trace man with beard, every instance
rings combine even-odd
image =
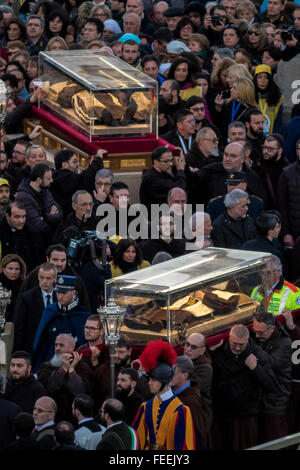
[[[109,350],[107,345],[103,342],[104,332],[104,328],[98,314],[95,314],[88,317],[85,324],[84,329],[84,335],[87,342],[80,346],[77,350],[78,353],[89,348],[91,352],[91,356],[83,358],[82,361],[87,363],[92,370],[94,370],[101,364],[107,360],[109,355]]]
[[[10,185],[9,181],[5,179],[0,177],[0,221],[2,220],[6,212],[7,207],[10,199]],[[1,159],[1,155],[0,153],[0,157]]]
[[[54,354],[50,361],[42,363],[37,373],[38,379],[45,387],[49,395],[56,401],[58,409],[57,414],[57,421],[64,419],[72,422],[72,406],[75,396],[81,393],[86,393],[91,394],[92,390],[92,372],[88,366],[81,361],[81,355],[75,352],[75,338],[68,334],[61,334],[56,337]]]
[[[122,368],[119,373],[117,379],[115,390],[115,397],[123,403],[125,411],[125,416],[124,420],[126,424],[131,425],[135,417],[140,406],[144,400],[136,391],[136,387],[139,380],[139,374],[135,369],[131,368]]]
[[[94,406],[94,402],[91,396],[84,394],[80,394],[75,397],[72,406],[73,416],[78,424],[78,428],[75,432],[75,440],[76,444],[87,450],[95,450],[102,438],[105,428],[94,420],[93,416]]]
[[[182,100],[179,94],[180,90],[180,86],[177,80],[169,79],[164,81],[161,85],[159,95],[164,98],[168,106],[168,108],[166,112],[168,116],[173,116],[179,109],[183,108],[185,103]]]
[[[73,276],[64,276],[60,275],[57,279],[55,286],[57,298],[57,302],[49,305],[44,310],[36,333],[33,347],[34,355],[33,354],[35,371],[37,371],[41,363],[50,360],[54,353],[56,338],[59,334],[66,333],[76,338],[77,347],[84,343],[83,327],[89,315],[89,312],[85,312],[79,304],[75,286],[76,278]]]
[[[255,108],[250,108],[245,114],[243,120],[245,124],[247,136],[246,140],[251,144],[252,148],[252,157],[255,162],[260,159],[262,159],[262,151],[261,147],[262,147],[265,141],[265,136],[263,132],[265,119],[261,111]]]
[[[8,400],[17,404],[25,412],[32,413],[34,405],[37,399],[45,395],[46,391],[43,385],[37,381],[35,377],[31,373],[32,368],[31,364],[30,355],[25,351],[17,351],[12,354],[10,365],[10,376],[7,382],[4,397]]]
[[[283,154],[283,150],[284,140],[282,136],[278,134],[275,134],[266,136],[265,141],[262,147],[262,151],[263,159],[256,162],[255,170],[259,175],[264,183],[269,199],[269,209],[278,209],[278,186],[279,180],[284,168],[288,166],[289,162]]]
[[[226,248],[239,249],[243,243],[256,237],[256,230],[254,220],[247,215],[249,202],[248,195],[246,192],[239,189],[235,189],[225,196],[224,202],[226,209],[225,214],[222,214],[215,219],[211,236],[214,243],[214,246]]]
[[[177,187],[186,190],[185,161],[182,151],[180,151],[180,156],[173,157],[171,150],[166,147],[157,147],[152,153],[151,157],[153,166],[151,170],[144,170],[140,187],[140,202],[148,208],[148,216],[151,216],[151,204],[162,204],[166,202],[168,193],[172,188]]]
[[[94,372],[96,388],[97,403],[102,404],[106,398],[107,398],[111,395],[110,384],[110,370],[109,363],[103,363],[98,366]],[[121,337],[115,348],[115,382],[117,378],[120,370],[120,369],[126,367],[130,367],[132,349],[131,344]]]
[[[67,255],[67,249],[63,245],[59,244],[55,244],[48,247],[46,254],[46,259],[47,263],[50,263],[55,266],[58,275],[71,275],[76,277],[76,281],[75,286],[78,296],[79,302],[82,306],[85,311],[90,311],[90,305],[88,296],[86,288],[84,283],[80,276],[69,265]],[[38,272],[41,266],[37,266],[36,268],[29,273],[23,283],[20,291],[20,295],[25,292],[39,285]]]
[[[219,140],[214,130],[210,127],[204,127],[198,131],[196,135],[195,141],[192,146],[191,150],[187,152],[186,157],[186,163],[188,167],[199,169],[209,164],[220,160],[219,153]]]
[[[45,247],[49,246],[53,236],[55,228],[62,219],[63,215],[60,207],[54,200],[49,188],[53,180],[52,177],[52,170],[45,164],[41,163],[34,166],[31,171],[29,179],[24,179],[19,186],[16,199],[22,202],[26,208],[27,218],[27,222],[33,230],[40,234],[44,241]]]

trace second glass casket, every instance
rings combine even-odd
[[[114,297],[117,304],[126,308],[124,323],[121,329],[121,335],[136,345],[144,345],[149,341],[161,338],[166,340],[175,346],[183,344],[187,336],[194,332],[201,332],[207,337],[227,330],[237,323],[249,323],[258,305],[251,297],[251,293],[256,286],[261,284],[261,274],[271,254],[266,253],[224,249],[220,248],[208,248],[186,255],[106,281],[105,290],[106,303],[109,297]]]
[[[114,136],[139,136],[152,135],[157,138],[157,82],[120,59],[112,55],[102,55],[98,50],[75,50],[73,51],[60,51],[40,52],[39,57],[39,81],[44,92],[41,103],[73,126],[82,130],[89,135],[91,140],[93,136],[109,137]]]

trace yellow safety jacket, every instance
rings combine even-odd
[[[279,281],[272,293],[268,296],[267,301],[267,311],[272,314],[276,316],[281,314],[284,309],[295,310],[300,308],[300,291],[297,287],[290,283],[284,280],[283,282]],[[263,295],[260,290],[260,286],[256,286],[253,290],[251,294],[252,299],[259,302],[263,300]]]

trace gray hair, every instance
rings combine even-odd
[[[101,169],[99,170],[98,170],[95,176],[95,182],[100,178],[110,178],[112,183],[114,179],[114,176],[112,171],[108,169]]]
[[[179,187],[173,187],[175,188],[171,188],[168,193],[167,198],[168,203],[171,199],[173,192],[176,190],[182,191],[182,193],[184,193],[187,199],[187,194],[185,190]]]
[[[240,189],[235,189],[228,193],[227,193],[224,200],[224,204],[226,208],[230,208],[235,206],[239,203],[242,198],[249,198],[248,193]]]
[[[228,127],[228,131],[233,128],[241,128],[246,132],[245,124],[240,121],[235,121],[231,123],[230,123]]]
[[[178,368],[181,373],[188,373],[188,378],[193,373],[194,369],[194,365],[192,361],[189,357],[182,355],[184,356],[179,356],[176,360],[175,364]]]
[[[200,139],[201,139],[205,138],[208,132],[211,131],[215,133],[216,134],[214,130],[210,127],[203,127],[197,132],[195,141],[197,142],[195,143],[199,143]]]
[[[41,28],[44,29],[45,23],[43,18],[38,15],[34,14],[31,14],[28,18],[26,24],[28,24],[28,22],[32,19],[38,19],[40,22]]]
[[[46,151],[44,147],[42,145],[38,145],[37,144],[29,146],[26,150],[25,157],[28,158],[29,158],[31,150],[34,149],[39,149],[39,148],[43,150],[43,151],[46,156]]]
[[[280,259],[275,255],[271,255],[269,259],[267,260],[267,264],[271,264],[272,265],[274,270],[278,270],[282,272],[282,264]]]
[[[163,251],[159,251],[161,252],[155,253],[157,254],[153,257],[152,262],[151,264],[153,265],[158,264],[162,262],[167,261],[173,258],[169,253]]]
[[[124,20],[130,16],[133,17],[138,20],[138,23],[141,24],[141,19],[142,21],[141,17],[136,14],[131,12],[132,13],[127,13],[123,16],[123,20]]]
[[[249,332],[248,328],[244,325],[240,324],[237,324],[232,327],[230,331],[230,335],[233,334],[239,338],[240,339],[244,339],[249,338]]]
[[[85,190],[77,190],[72,196],[72,202],[77,203],[78,197],[81,194],[85,194],[83,195],[87,194],[91,196],[89,192]]]
[[[210,216],[208,213],[199,211],[192,214],[192,215],[189,220],[189,225],[192,231],[195,229],[192,227],[196,227],[197,223],[197,218],[199,218],[201,220],[202,217],[204,221],[204,218],[210,218]]]
[[[226,47],[222,47],[224,48],[220,48],[216,49],[214,53],[217,53],[221,58],[222,59],[227,57],[232,58],[234,58],[234,54],[232,50]]]

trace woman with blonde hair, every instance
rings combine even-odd
[[[15,254],[8,254],[1,260],[0,265],[0,287],[7,290],[11,292],[10,300],[10,304],[8,304],[6,311],[6,321],[12,321],[15,306],[17,298],[20,292],[21,287],[26,276],[26,265],[22,258]]]
[[[253,78],[246,66],[243,64],[233,63],[235,64],[228,68],[227,81],[227,82],[230,88],[231,87],[233,82],[238,79],[241,78],[246,78],[250,80],[253,80]]]
[[[230,99],[225,101],[221,94],[217,94],[215,101],[216,120],[219,121],[215,123],[219,128],[221,130],[224,141],[226,141],[228,127],[233,121],[241,121],[248,108],[257,108],[257,104],[255,98],[255,89],[252,77],[250,78],[243,77],[238,79],[234,80],[230,88]]]
[[[93,17],[98,18],[103,22],[109,19],[112,19],[112,14],[110,8],[104,4],[96,4],[92,9],[90,15],[90,17]]]
[[[47,45],[45,50],[47,51],[60,50],[69,50],[69,48],[66,42],[63,38],[59,36],[55,36],[50,39]]]
[[[212,89],[217,93],[219,93],[224,90],[228,89],[227,75],[228,77],[228,71],[231,66],[235,64],[234,60],[228,57],[225,57],[225,58],[219,61],[216,65],[211,74],[211,81],[210,79]]]

